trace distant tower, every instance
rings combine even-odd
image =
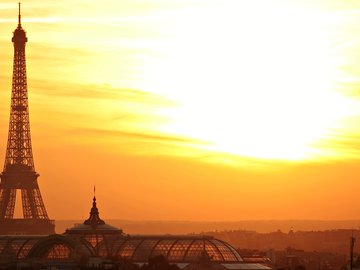
[[[7,147],[4,168],[0,176],[1,180],[0,185],[0,234],[50,234],[55,233],[54,221],[49,219],[42,199],[37,180],[39,175],[35,170],[32,151],[30,131],[26,70],[25,47],[27,40],[26,33],[21,25],[20,2],[19,4],[18,26],[13,33],[14,55],[11,104],[9,129]],[[21,190],[23,218],[19,219],[14,219],[14,215],[16,196],[17,190]]]

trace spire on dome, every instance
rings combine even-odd
[[[90,225],[93,227],[97,227],[98,225],[102,225],[106,223],[99,217],[99,212],[96,203],[96,198],[94,194],[92,209],[91,207],[91,209],[89,218],[86,220],[84,222],[85,225]]]

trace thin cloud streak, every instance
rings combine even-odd
[[[116,137],[121,137],[129,139],[132,139],[136,141],[140,140],[144,140],[150,142],[158,142],[168,144],[182,144],[186,145],[191,144],[207,144],[201,141],[188,138],[177,137],[172,135],[158,134],[145,133],[141,133],[122,131],[111,130],[93,129],[75,129],[71,131],[75,134],[92,135],[96,135]]]

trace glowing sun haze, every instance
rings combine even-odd
[[[90,1],[80,0],[48,1],[33,0],[22,2],[23,27],[28,33],[27,60],[31,124],[35,164],[41,176],[39,180],[51,216],[55,218],[76,218],[87,214],[92,185],[97,184],[105,217],[139,219],[211,219],[216,220],[298,218],[341,219],[359,218],[360,201],[352,187],[360,185],[356,182],[360,152],[360,108],[359,97],[360,53],[360,1],[326,0],[253,0],[249,1],[227,0],[152,0]],[[11,35],[16,26],[17,4],[6,0],[0,3],[0,97],[1,153],[5,155],[11,86],[12,52]],[[347,210],[334,210],[334,195]],[[74,209],[63,209],[71,201]]]

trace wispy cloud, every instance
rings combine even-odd
[[[75,134],[80,134],[88,136],[106,136],[118,138],[124,138],[133,140],[138,142],[143,141],[157,143],[161,143],[173,145],[185,144],[207,144],[201,141],[188,138],[181,137],[173,135],[169,135],[158,133],[159,134],[154,133],[138,132],[132,132],[117,130],[109,130],[89,128],[90,129],[75,129],[71,131]],[[156,144],[154,148],[156,150]]]

